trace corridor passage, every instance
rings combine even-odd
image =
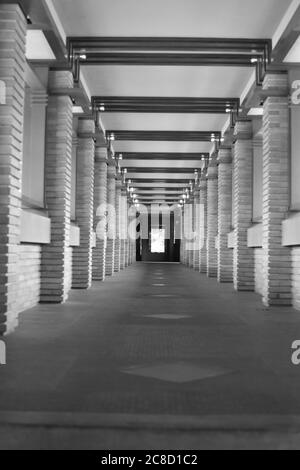
[[[220,285],[205,276],[178,264],[154,264],[138,263],[103,283],[94,283],[90,291],[73,291],[69,303],[56,306],[42,305],[22,314],[18,331],[7,338],[7,366],[0,369],[0,448],[148,449],[185,448],[245,448],[253,446],[266,448],[299,447],[300,413],[300,368],[291,364],[291,345],[300,335],[300,314],[290,308],[263,308],[259,296],[252,293],[235,293],[231,285]]]

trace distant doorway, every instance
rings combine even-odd
[[[141,254],[137,259],[141,261],[150,262],[180,262],[180,240],[176,239],[174,227],[174,215],[171,216],[170,233],[164,226],[161,217],[158,223],[151,227],[151,217],[149,217],[148,235],[148,239],[139,239],[137,243],[137,252]]]

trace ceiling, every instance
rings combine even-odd
[[[52,0],[53,4],[66,36],[137,38],[141,37],[162,38],[219,38],[272,39],[292,0],[122,0]],[[240,98],[253,75],[255,67],[229,66],[225,63],[215,66],[169,65],[165,64],[157,65],[85,65],[81,63],[81,71],[91,95],[101,98],[110,97],[158,97],[177,98]],[[124,156],[119,165],[127,169],[127,178],[131,179],[140,202],[164,201],[173,202],[179,201],[183,191],[195,177],[195,171],[203,167],[203,155],[212,151],[214,143],[187,138],[180,141],[137,138],[115,140],[112,144],[115,152]],[[99,114],[102,125],[107,133],[122,131],[168,131],[183,133],[192,131],[214,133],[222,131],[228,120],[227,113],[157,112],[115,112],[106,109]],[[189,51],[183,51],[188,57]]]
[[[272,37],[282,17],[291,3],[291,0],[176,0],[54,0],[53,3],[67,35],[96,36],[118,36],[181,37],[206,37],[267,38]]]

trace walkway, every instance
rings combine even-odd
[[[0,368],[0,448],[36,448],[141,449],[234,447],[300,447],[300,419],[300,369],[291,364],[291,344],[300,337],[300,313],[289,309],[264,309],[258,295],[233,292],[231,285],[222,285],[180,265],[172,264],[137,264],[103,283],[96,283],[90,291],[74,291],[68,303],[62,306],[40,306],[22,315],[20,327],[15,334],[6,339],[8,365]],[[292,425],[294,433],[286,436]]]

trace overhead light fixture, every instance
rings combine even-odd
[[[115,135],[113,134],[111,134],[109,139],[112,141],[115,141]]]
[[[99,109],[100,109],[101,112],[105,112],[105,105],[103,104],[101,104]]]
[[[258,62],[258,58],[251,58],[251,63],[253,63],[253,64]]]
[[[85,54],[81,54],[80,57],[81,60],[86,60],[87,59],[87,55]]]
[[[259,107],[255,108],[251,108],[248,113],[248,116],[263,116],[264,112],[264,108],[262,107]]]

